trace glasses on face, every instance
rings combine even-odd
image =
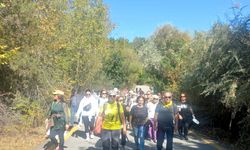
[[[171,99],[173,97],[169,96],[166,96],[163,98],[167,99]]]

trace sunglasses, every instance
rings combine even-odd
[[[164,97],[165,99],[169,98],[169,99],[173,97],[170,96],[166,96]]]

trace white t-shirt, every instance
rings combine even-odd
[[[96,99],[91,95],[90,97],[84,97],[81,101],[79,105],[79,107],[77,111],[76,116],[80,117],[80,115],[83,116],[88,116],[90,117],[95,116],[98,110],[98,100]],[[87,111],[83,109],[84,107],[88,105],[89,104],[91,104],[91,108],[88,110]]]
[[[108,102],[108,98],[106,98],[100,97],[99,100],[99,109],[104,103]]]
[[[155,104],[151,102],[149,102],[147,103],[148,113],[148,118],[154,118],[155,110],[158,103],[155,103]]]

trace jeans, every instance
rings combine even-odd
[[[77,120],[75,120],[75,115],[77,111],[78,107],[77,109],[77,106],[71,106],[71,112],[70,121],[70,125],[74,125],[74,122],[77,122]]]
[[[84,125],[86,134],[87,133],[88,133],[94,129],[94,126],[95,118],[93,115],[89,120],[89,117],[87,116],[83,116],[82,118]]]
[[[173,148],[173,139],[174,127],[160,127],[159,125],[157,132],[157,150],[162,150],[162,143],[163,145],[165,134],[167,138],[166,150],[172,150]]]
[[[119,149],[119,145],[120,131],[121,133],[120,129],[116,130],[110,130],[102,129],[101,138],[102,142],[103,150],[110,150],[110,146],[112,150],[117,150]]]
[[[139,125],[134,127],[133,126],[134,139],[137,149],[142,150],[144,150],[144,137],[145,129],[144,125]]]
[[[183,120],[179,120],[178,132],[180,136],[182,136],[187,137],[188,133],[188,130],[190,126],[192,121],[191,120],[187,120],[181,119]],[[183,134],[184,132],[184,136]]]
[[[59,137],[59,146],[60,150],[63,150],[64,149],[63,145],[64,147],[64,131],[66,130],[62,129],[53,129],[55,130],[50,130],[50,134],[49,137],[51,140],[53,144],[54,142],[57,146],[58,143],[55,137],[57,134]]]
[[[123,129],[121,129],[121,145],[124,146],[125,146],[127,141],[125,140],[127,140],[127,136],[124,134],[123,133]]]

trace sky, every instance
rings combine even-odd
[[[151,36],[157,28],[164,26],[162,25],[170,24],[176,27],[180,30],[186,32],[192,33],[195,31],[208,31],[212,26],[215,22],[219,20],[225,22],[227,17],[225,16],[230,16],[232,13],[232,6],[238,5],[242,6],[246,6],[243,10],[243,14],[250,14],[250,0],[185,0],[103,0],[104,4],[108,7],[110,20],[115,25],[115,29],[110,33],[110,37],[117,38],[122,37],[128,39],[132,42],[135,37],[143,37],[147,38]]]

